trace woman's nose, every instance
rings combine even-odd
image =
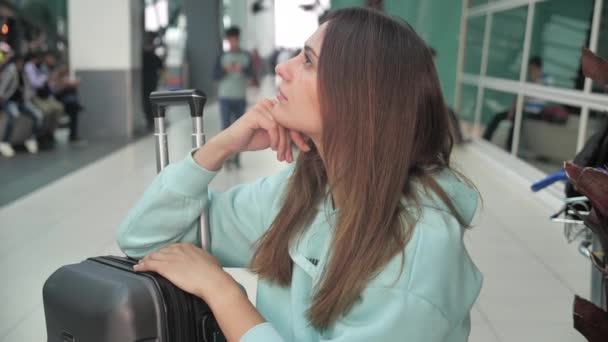
[[[289,77],[288,68],[288,62],[282,62],[275,67],[275,73],[279,76],[285,81],[287,81]]]
[[[279,77],[283,78],[283,67],[284,69],[283,63],[281,63],[276,65],[275,70],[276,75],[281,76]]]

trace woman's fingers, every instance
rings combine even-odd
[[[285,128],[286,141],[285,148],[285,159],[288,163],[292,163],[293,161],[292,141],[292,140],[289,133],[290,129]]]
[[[278,149],[279,141],[280,137],[279,136],[278,128],[278,124],[271,118],[260,110],[256,110],[256,118],[259,126],[266,131],[270,138],[270,145],[271,149],[275,151]]]
[[[277,161],[285,161],[288,159],[287,156],[286,146],[289,145],[290,141],[287,131],[288,130],[276,122],[269,111],[264,113],[268,119],[275,123],[277,128],[277,132],[279,139],[276,151],[277,153]]]
[[[147,255],[139,261],[141,262],[139,263],[144,262],[150,260],[155,260],[159,261],[164,260],[168,260],[171,255],[173,254],[172,252],[167,250],[167,248],[163,248],[163,249],[158,250]]]
[[[287,135],[284,127],[279,126],[278,128],[279,134],[279,147],[277,153],[277,160],[282,161],[286,160],[286,152],[285,148],[287,137]]]
[[[269,120],[275,123],[278,137],[279,137],[278,143],[276,149],[272,149],[277,152],[277,160],[280,161],[286,160],[285,151],[284,152],[285,141],[289,139],[286,129],[274,120],[274,119],[270,113],[270,111],[264,113]]]
[[[286,150],[286,159],[288,163],[292,163],[293,161],[293,160],[292,141],[289,135],[289,131],[287,129],[286,132],[287,139]]]
[[[269,99],[265,99],[260,101],[257,104],[263,107],[270,113],[274,107],[276,103]]]
[[[299,149],[305,152],[306,152],[310,151],[310,147],[308,145],[305,141],[301,133],[298,132],[293,130],[289,130],[289,135],[291,139],[296,145]]]
[[[283,129],[285,137],[284,150],[284,160],[288,162],[289,163],[291,163],[293,159],[291,151],[291,140],[289,136],[288,129],[284,128]]]
[[[138,264],[134,265],[133,269],[136,271],[151,271],[159,273],[162,273],[158,271],[169,261],[164,260],[160,260],[148,258],[145,258],[141,260]]]
[[[291,142],[293,141],[299,149],[305,152],[310,151],[310,148],[306,142],[302,134],[298,132],[282,126],[277,122],[275,120],[272,114],[272,111],[277,102],[269,99],[265,99],[258,102],[256,106],[253,110],[257,115],[258,123],[262,129],[266,130],[270,138],[270,147],[277,152],[277,160],[282,161],[293,162],[293,152],[291,146]]]
[[[145,271],[150,270],[157,271],[159,266],[166,262],[170,262],[174,260],[179,258],[179,254],[183,252],[184,246],[178,243],[176,244],[172,244],[163,248],[157,250],[147,255],[139,261],[134,269],[139,271],[143,270]]]

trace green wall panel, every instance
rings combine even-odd
[[[578,0],[575,7],[570,0],[552,0],[536,4],[531,47],[531,56],[537,55],[543,58],[545,71],[554,78],[555,86],[563,88],[573,89],[581,60],[581,47],[587,46],[590,26],[594,4],[594,0]]]
[[[454,93],[456,82],[457,61],[459,42],[460,21],[462,9],[462,0],[445,1],[441,0],[384,0],[385,9],[388,13],[399,16],[408,22],[429,45],[437,50],[437,69],[443,93],[447,103],[452,107],[454,102]]]
[[[331,9],[334,10],[342,8],[358,6],[360,6],[364,5],[365,1],[363,0],[332,0],[331,3]]]
[[[454,102],[454,91],[456,83],[457,58],[458,54],[458,38],[460,27],[460,19],[462,0],[447,1],[443,0],[384,0],[384,10],[389,14],[397,16],[407,21],[429,45],[433,47],[438,52],[437,68],[445,99],[451,107]],[[332,9],[363,5],[365,1],[359,0],[333,0],[331,3]]]

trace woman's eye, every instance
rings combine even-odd
[[[312,61],[311,60],[307,54],[304,54],[304,59],[305,63],[304,64],[308,65],[312,65]]]

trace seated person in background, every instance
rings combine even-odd
[[[549,86],[553,86],[553,78],[543,72],[543,66],[542,59],[536,55],[530,59],[528,66],[528,74],[531,82],[542,85]],[[529,119],[538,120],[542,119],[541,113],[546,105],[547,104],[545,100],[532,97],[524,97],[524,107],[523,109],[524,119]],[[496,114],[486,128],[483,137],[486,140],[491,141],[495,131],[501,122],[505,120],[513,121],[515,114],[515,105],[514,103],[508,111]],[[506,144],[505,149],[511,152],[512,141],[514,130],[514,125],[512,125],[510,131]]]
[[[78,132],[78,117],[83,108],[80,102],[77,91],[80,83],[77,79],[71,78],[66,65],[59,65],[55,54],[49,51],[45,53],[42,68],[47,74],[49,78],[48,83],[51,94],[64,105],[65,112],[70,118],[69,135],[69,139],[72,143],[81,141]]]
[[[15,154],[10,142],[13,131],[15,119],[22,114],[30,117],[33,121],[32,132],[32,136],[26,140],[24,144],[27,150],[31,153],[38,153],[38,144],[36,138],[36,134],[42,124],[44,115],[39,109],[35,107],[31,101],[33,94],[33,89],[29,86],[28,82],[23,75],[24,65],[24,58],[18,55],[13,57],[13,61],[6,66],[0,77],[0,99],[3,109],[7,116],[7,122],[0,146],[0,153],[5,157],[11,157]]]
[[[4,42],[0,42],[0,65],[3,65],[8,63],[13,55],[13,53],[12,49],[8,43]]]
[[[42,69],[42,53],[33,53],[25,57],[25,69],[24,67],[25,86],[29,97],[34,105],[39,108],[45,115],[50,116],[53,123],[56,123],[63,114],[63,105],[53,97],[48,85],[48,76]],[[55,141],[53,134],[47,134],[40,138],[42,143],[52,146]]]

